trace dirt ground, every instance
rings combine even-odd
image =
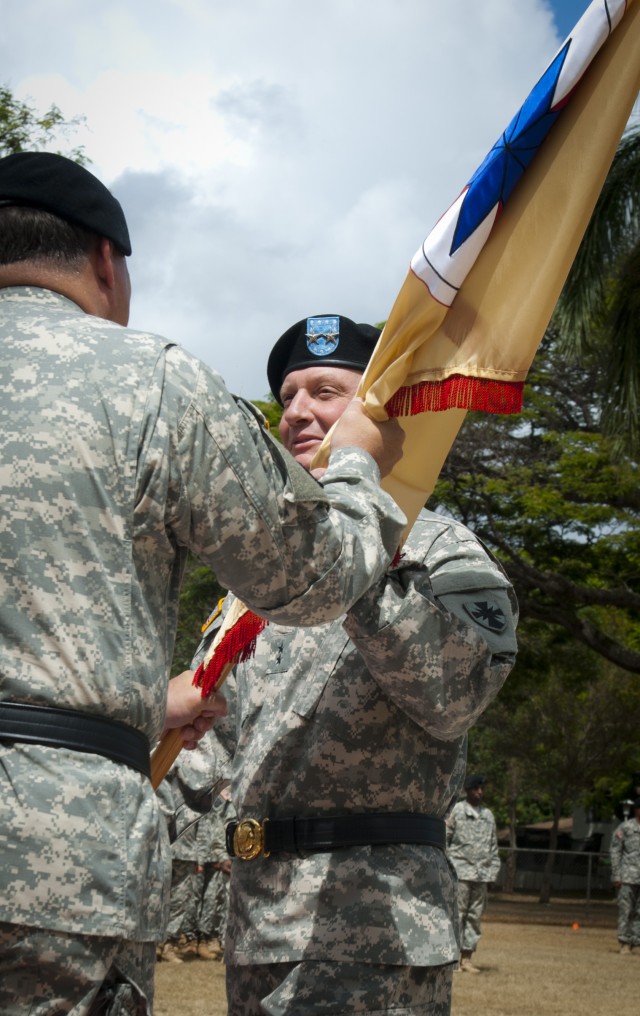
[[[618,954],[615,929],[616,909],[611,901],[595,902],[587,906],[583,902],[557,901],[542,906],[531,899],[512,900],[492,895],[483,923],[483,935],[475,960],[482,970],[480,975],[457,973],[454,978],[452,1015],[457,1016],[592,1016],[636,1016],[639,1011],[640,953],[625,957]],[[220,963],[194,960],[180,965],[161,963],[157,968],[155,1016],[225,1016],[224,967]]]

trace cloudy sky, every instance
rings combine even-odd
[[[587,6],[589,0],[110,0],[107,4],[89,0],[0,0],[0,81],[42,112],[55,102],[67,117],[84,115],[87,124],[70,139],[84,146],[94,171],[121,199],[134,243],[130,267],[134,290],[131,325],[168,335],[220,371],[231,389],[250,398],[266,394],[265,359],[275,339],[293,322],[310,314],[339,312],[363,322],[387,317],[414,251],[478,165]]]

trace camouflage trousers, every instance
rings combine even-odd
[[[72,934],[23,926],[0,923],[0,1013],[4,1016],[148,1016],[152,1013],[155,960],[155,942],[141,943],[96,936]]]
[[[640,946],[640,883],[635,884],[623,883],[620,887],[617,894],[618,914],[618,940],[622,943],[636,947]]]
[[[481,918],[486,906],[488,893],[488,883],[459,880],[458,885],[459,937],[461,950],[467,952],[474,952],[477,947],[481,934]]]
[[[329,962],[302,961],[298,963],[280,963],[250,966],[227,966],[226,977],[227,984],[228,1016],[346,1016],[351,1013],[360,1016],[380,1016],[386,1012],[395,1016],[450,1016],[453,965],[434,967],[416,967]]]
[[[172,862],[172,871],[170,897],[170,908],[166,934],[166,941],[174,943],[182,936],[189,940],[196,939],[198,935],[197,921],[200,901],[198,887],[196,883],[195,862],[191,860],[174,860]]]
[[[200,906],[198,916],[198,935],[200,939],[209,940],[216,937],[223,946],[225,940],[229,903],[229,875],[213,863],[206,863],[196,877],[199,881],[199,894]]]
[[[170,907],[166,941],[174,943],[181,937],[191,940],[208,940],[217,937],[222,945],[225,937],[229,902],[229,877],[212,863],[199,866],[193,861],[173,860]]]

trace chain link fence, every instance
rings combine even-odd
[[[568,850],[558,850],[552,852],[547,849],[523,847],[500,847],[501,869],[494,888],[500,892],[536,894],[541,890],[550,855],[554,853],[553,864],[550,874],[550,890],[553,895],[581,897],[588,902],[593,898],[612,897],[610,857],[608,853]]]

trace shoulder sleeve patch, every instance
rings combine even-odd
[[[495,633],[500,633],[504,631],[507,625],[507,618],[505,612],[498,604],[487,599],[465,601],[463,605],[465,610],[475,623],[488,630]]]

